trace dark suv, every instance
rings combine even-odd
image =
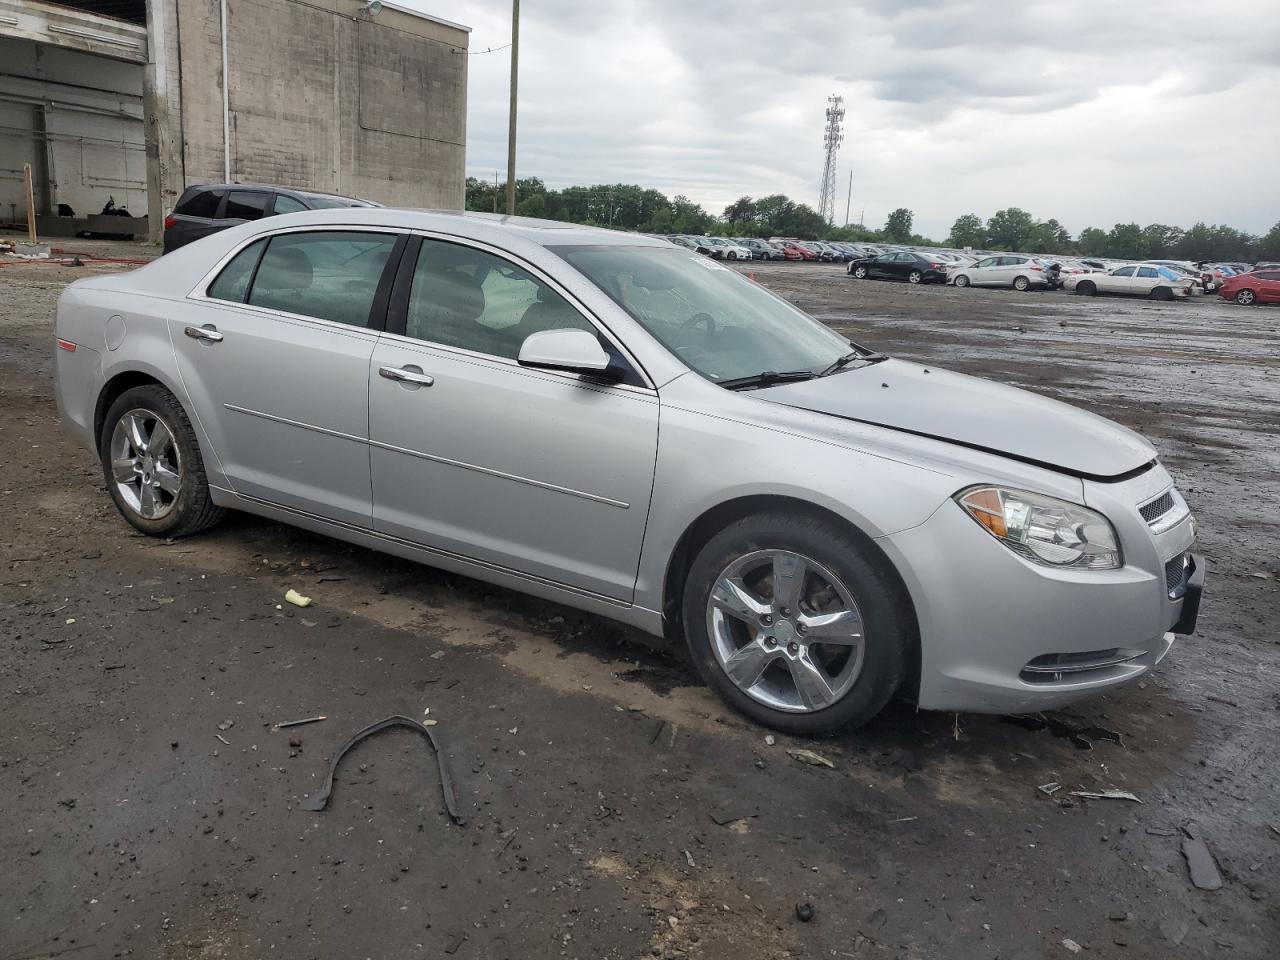
[[[202,237],[245,222],[272,215],[299,212],[304,210],[343,207],[372,207],[378,205],[368,201],[293,189],[251,184],[208,184],[188,187],[183,193],[173,211],[164,221],[163,251],[167,253]]]

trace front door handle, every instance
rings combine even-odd
[[[435,378],[416,369],[381,366],[378,374],[385,379],[417,386],[431,387]]]
[[[211,343],[221,343],[225,337],[210,325],[208,326],[186,326],[184,330],[185,335],[190,338]]]

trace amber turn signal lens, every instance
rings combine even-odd
[[[968,509],[971,516],[995,535],[1002,538],[1008,534],[1003,506],[999,492],[991,488],[982,488],[970,492],[961,499],[961,504]]]

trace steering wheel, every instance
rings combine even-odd
[[[700,324],[705,325],[706,331],[706,338],[709,342],[714,335],[716,330],[716,323],[713,317],[709,313],[703,312],[697,312],[681,324],[677,332],[681,336],[694,329]]]

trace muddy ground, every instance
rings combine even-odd
[[[120,264],[0,266],[0,885],[0,960],[56,956],[481,958],[1070,957],[1075,946],[1096,957],[1275,957],[1280,937],[1280,696],[1276,683],[1280,649],[1280,310],[1206,302],[1164,304],[849,281],[837,267],[784,264],[751,267],[756,277],[859,341],[893,354],[1007,381],[1085,406],[1140,430],[1156,444],[1199,516],[1210,573],[1199,629],[1142,683],[1074,709],[1038,731],[992,717],[927,714],[897,703],[868,728],[823,743],[765,742],[765,732],[731,714],[695,682],[681,652],[597,618],[243,515],[196,539],[166,544],[135,535],[110,506],[95,459],[59,430],[49,376],[54,302],[66,281]],[[381,734],[349,755],[327,811],[301,810],[335,748],[356,729],[393,713],[422,718],[427,707],[446,746],[466,824],[449,822],[430,748],[408,731]],[[1177,830],[1194,821],[1215,854],[1225,885],[1212,893],[1192,887]],[[1036,789],[1051,780],[1075,789],[1123,788],[1144,802],[1050,798]],[[100,255],[149,256],[144,246],[67,243]],[[800,765],[785,750],[802,745],[821,751],[835,769]],[[1111,729],[1118,740],[1061,736],[1071,725]],[[281,603],[290,586],[316,599],[305,611]],[[278,732],[272,723],[320,714],[328,720]],[[813,904],[812,921],[797,919],[797,903]]]

